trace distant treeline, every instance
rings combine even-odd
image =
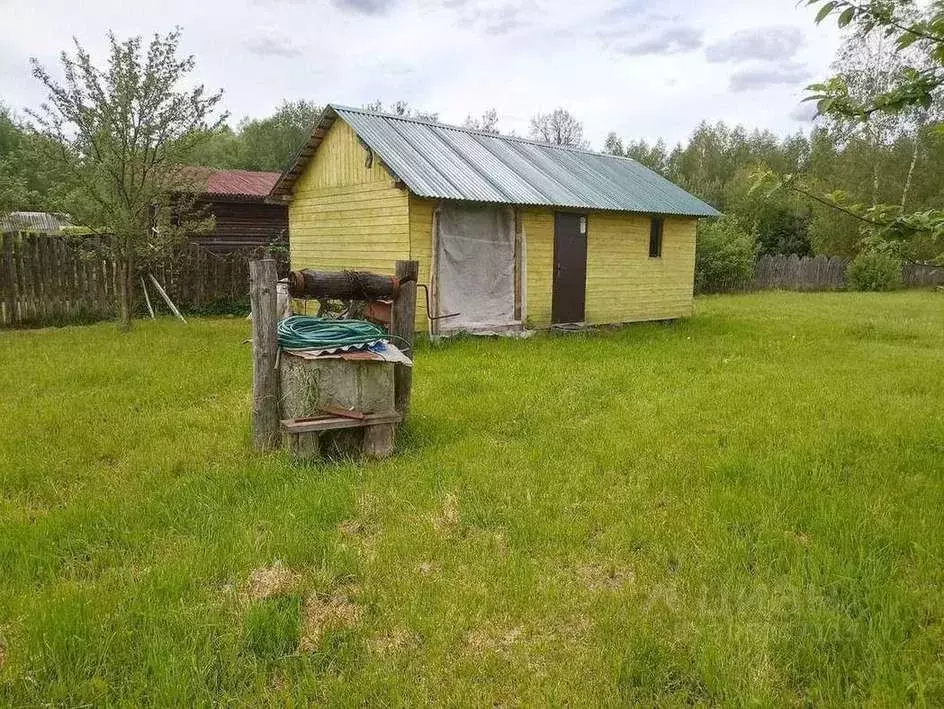
[[[880,140],[868,134],[844,136],[838,127],[825,126],[786,137],[723,123],[701,123],[686,142],[670,147],[663,141],[623,140],[611,132],[601,150],[638,160],[738,220],[739,224],[755,237],[757,253],[844,256],[854,256],[861,236],[861,221],[814,200],[785,190],[772,194],[755,188],[755,175],[764,169],[786,174],[802,171],[821,186],[822,192],[841,191],[863,203],[901,204],[911,212],[940,205],[944,196],[944,136],[936,122],[889,132]],[[226,125],[206,138],[192,156],[192,163],[222,168],[281,171],[307,138],[322,106],[308,101],[285,102],[271,117],[242,120],[235,130]],[[34,160],[36,136],[13,118],[9,110],[0,109],[0,209],[69,211],[69,183]],[[586,146],[579,120],[565,111],[534,116],[531,133],[540,137],[565,135],[564,141]],[[466,124],[481,129],[498,131],[498,114],[490,109],[479,118],[469,117]],[[433,119],[437,114],[417,112],[403,101],[387,107],[375,104],[370,107]],[[926,256],[931,259],[935,252],[930,244]],[[923,256],[919,245],[914,257]]]

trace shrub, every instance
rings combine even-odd
[[[753,279],[757,246],[755,236],[742,227],[735,218],[726,216],[713,222],[700,224],[698,229],[696,251],[695,287],[697,292],[713,292],[744,289],[750,286]]]
[[[902,261],[900,257],[890,253],[875,249],[868,249],[859,253],[849,264],[846,271],[846,279],[847,285],[850,289],[860,291],[889,291],[902,286]]]

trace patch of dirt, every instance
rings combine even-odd
[[[595,564],[578,566],[575,570],[575,575],[582,585],[593,591],[616,591],[634,584],[636,579],[635,573],[630,569],[610,564],[605,565]]]
[[[441,509],[433,519],[433,524],[436,529],[441,532],[453,531],[458,525],[460,521],[460,514],[459,501],[456,495],[449,493],[444,498]]]
[[[377,535],[369,526],[356,519],[349,519],[341,522],[338,526],[339,533],[344,539],[349,541],[361,555],[369,561],[373,561],[376,557],[376,547]]]
[[[784,534],[787,538],[792,539],[801,546],[806,547],[810,545],[810,539],[805,533],[792,530],[785,530]]]
[[[325,631],[340,629],[351,628],[359,621],[362,611],[361,607],[353,601],[354,589],[348,589],[326,597],[313,594],[306,599],[302,613],[302,626],[298,649],[299,653],[310,653],[317,649]]]
[[[441,568],[440,564],[430,561],[425,561],[420,563],[417,567],[417,571],[422,575],[427,576],[434,573],[438,572]]]
[[[285,565],[278,559],[273,565],[253,570],[250,575],[248,587],[248,595],[251,600],[261,600],[289,593],[294,590],[299,580],[299,575]]]
[[[522,627],[515,627],[507,630],[487,629],[478,629],[467,631],[463,637],[466,646],[473,652],[479,654],[487,652],[503,652],[514,646],[522,639],[523,631]]]
[[[375,636],[368,641],[368,645],[373,652],[382,656],[386,656],[398,653],[405,650],[415,649],[421,645],[421,639],[417,634],[402,628],[398,628],[388,633],[382,634]]]
[[[645,607],[648,612],[652,612],[657,608],[671,612],[675,612],[679,604],[679,596],[677,591],[673,585],[659,584],[652,587],[647,590]]]
[[[564,642],[570,644],[585,641],[592,631],[594,627],[594,622],[587,616],[581,613],[578,613],[567,618],[556,626],[554,630],[554,635],[559,642]]]
[[[491,534],[490,541],[492,544],[496,553],[505,556],[508,554],[508,544],[506,535],[500,531],[496,531]]]
[[[359,521],[355,519],[347,519],[338,524],[338,530],[341,535],[346,537],[357,538],[364,536],[366,532],[363,524]]]

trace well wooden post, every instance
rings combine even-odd
[[[402,260],[395,263],[395,274],[400,282],[399,290],[393,303],[391,333],[394,337],[393,343],[412,359],[415,327],[416,301],[416,283],[418,276],[419,262],[414,260]],[[411,397],[412,375],[412,368],[402,364],[396,364],[394,373],[395,387],[395,408],[404,418],[409,410]]]
[[[275,259],[264,259],[250,261],[250,297],[252,317],[253,382],[252,429],[253,446],[260,451],[275,449],[279,444],[279,375],[276,365],[278,350],[276,326],[277,328],[277,271]]]

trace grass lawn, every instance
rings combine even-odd
[[[415,409],[395,459],[380,463],[295,466],[280,454],[253,456],[249,446],[250,352],[243,320],[143,321],[129,337],[108,325],[0,333],[0,704],[253,704],[282,701],[324,704],[675,704],[944,703],[944,295],[927,291],[891,294],[761,294],[699,298],[694,319],[588,335],[538,336],[526,341],[465,340],[420,350],[415,373]]]

